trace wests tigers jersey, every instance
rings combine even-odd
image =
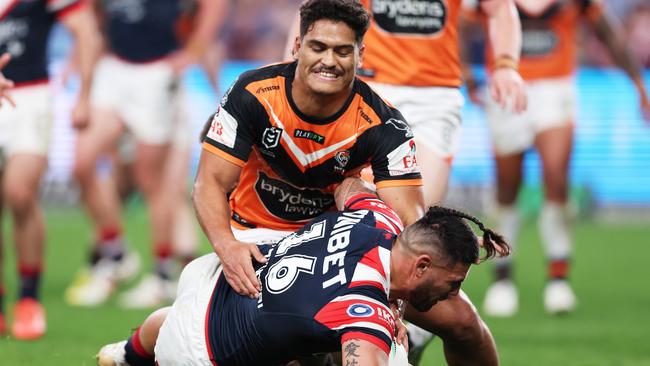
[[[462,84],[457,22],[462,0],[419,0],[415,1],[397,0],[361,0],[362,4],[372,15],[371,25],[364,39],[365,47],[363,64],[360,73],[364,80],[397,85],[458,87]]]
[[[208,352],[213,363],[220,366],[243,365],[281,365],[298,356],[337,351],[346,340],[354,338],[371,342],[388,353],[394,336],[395,322],[388,303],[390,283],[390,263],[391,249],[397,235],[403,228],[396,214],[381,201],[371,195],[357,195],[348,202],[345,212],[325,213],[295,233],[286,237],[273,247],[262,246],[261,250],[269,260],[265,265],[256,264],[256,272],[262,285],[260,299],[253,299],[237,294],[222,276],[217,280],[207,312],[206,322]]]
[[[421,178],[415,155],[416,150],[412,132],[399,112],[387,104],[362,81],[355,79],[350,96],[339,112],[327,119],[316,119],[305,115],[298,110],[291,96],[291,87],[296,63],[269,66],[243,74],[225,95],[218,112],[214,116],[204,141],[203,148],[243,168],[239,182],[230,196],[230,204],[233,214],[233,225],[240,228],[257,227],[291,231],[298,229],[308,221],[334,206],[333,190],[345,177],[359,173],[361,169],[370,164],[378,187],[421,185]]]
[[[577,66],[577,33],[579,21],[584,17],[595,21],[603,12],[601,1],[597,0],[557,0],[540,15],[530,15],[522,7],[518,6],[522,27],[522,47],[519,71],[524,80],[532,80],[544,78],[553,78],[569,76],[574,72]],[[492,71],[494,58],[490,51],[490,47],[486,47],[488,69]]]

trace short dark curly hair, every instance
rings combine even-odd
[[[300,8],[300,37],[302,38],[310,29],[316,21],[323,19],[345,22],[355,33],[355,39],[357,43],[361,43],[365,34],[369,27],[370,23],[370,16],[358,0],[307,0]]]

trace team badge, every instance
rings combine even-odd
[[[347,314],[352,317],[370,317],[374,314],[374,310],[369,305],[363,304],[354,304],[350,306],[349,306],[347,310]]]
[[[342,150],[344,151],[340,151],[335,154],[335,160],[337,164],[334,168],[336,172],[340,173],[341,175],[345,171],[345,167],[348,165],[350,158],[350,152],[347,150]]]
[[[263,133],[262,140],[262,144],[268,149],[274,148],[278,145],[283,129],[275,127],[266,128]]]

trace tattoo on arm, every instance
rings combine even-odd
[[[359,356],[356,352],[357,350],[360,346],[356,343],[353,341],[346,345],[344,350],[345,354],[345,366],[354,366],[358,365],[358,361]]]

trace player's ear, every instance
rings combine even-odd
[[[417,278],[424,276],[431,267],[432,265],[432,257],[426,254],[423,254],[418,256],[415,263],[416,267],[415,270],[415,274]]]
[[[357,64],[357,68],[361,68],[364,58],[365,44],[362,43],[359,49],[359,59]]]
[[[298,59],[298,53],[301,46],[301,41],[300,36],[296,36],[291,54],[294,61]]]

